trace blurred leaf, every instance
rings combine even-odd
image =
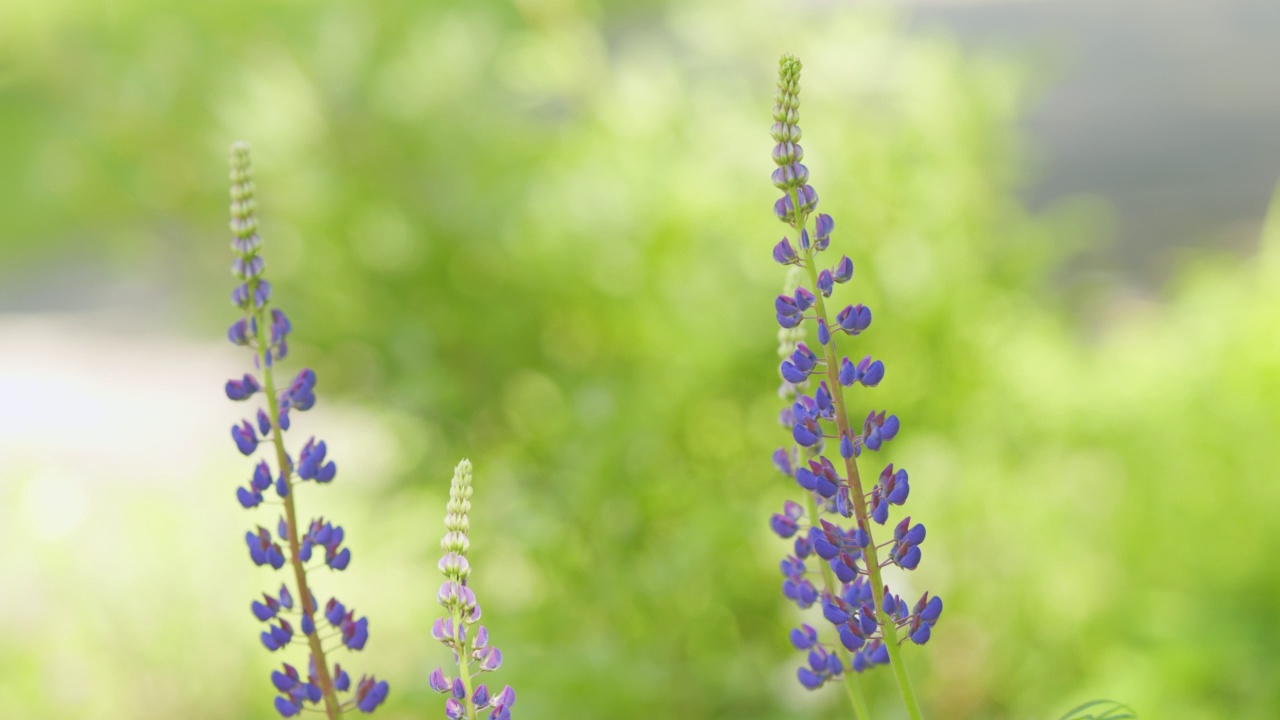
[[[1060,720],[1121,720],[1138,717],[1131,708],[1121,703],[1108,700],[1095,700],[1076,707],[1066,713]],[[1089,708],[1094,708],[1093,712],[1085,713]]]

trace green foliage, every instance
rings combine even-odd
[[[774,59],[785,49],[804,56],[806,156],[823,209],[835,217],[834,251],[850,254],[858,270],[841,300],[868,302],[877,322],[858,348],[885,360],[894,381],[853,399],[858,409],[893,407],[905,426],[889,458],[911,470],[913,511],[930,523],[920,584],[946,597],[947,612],[928,648],[906,653],[931,718],[1030,717],[1088,696],[1124,696],[1154,718],[1272,718],[1280,707],[1277,576],[1269,561],[1280,549],[1273,443],[1280,428],[1280,239],[1272,235],[1251,264],[1209,260],[1189,269],[1161,304],[1111,304],[1087,327],[1052,289],[1051,272],[1088,227],[1070,208],[1030,218],[1010,196],[1019,182],[1016,123],[1027,100],[1023,72],[1007,58],[961,54],[947,38],[905,34],[890,17],[829,4],[680,2],[231,2],[174,8],[152,0],[87,6],[22,0],[0,7],[0,157],[7,229],[0,255],[11,268],[76,256],[111,275],[174,293],[211,339],[227,319],[225,146],[237,137],[254,143],[268,270],[298,332],[293,355],[317,368],[322,387],[367,410],[400,459],[394,481],[344,500],[343,513],[367,506],[360,606],[376,618],[369,664],[394,682],[386,717],[435,716],[425,672],[447,660],[429,640],[436,542],[452,457],[471,456],[478,467],[472,538],[476,580],[525,718],[837,717],[838,691],[809,695],[797,688],[775,561],[786,547],[768,534],[766,519],[789,493],[767,461],[778,442],[773,299],[783,275],[768,257],[781,229],[772,216],[768,129]],[[15,717],[68,717],[44,689],[55,660],[70,652],[111,698],[92,717],[272,718],[263,654],[226,581],[247,582],[244,563],[228,562],[191,581],[198,608],[236,606],[222,617],[167,610],[166,631],[113,636],[54,652],[32,639],[0,637],[0,707]],[[86,605],[68,590],[46,612],[94,612],[132,627],[153,621],[130,614],[133,585]],[[233,525],[244,522],[227,491],[224,505],[146,513],[148,533],[173,512],[225,513]],[[180,581],[146,566],[118,569],[160,594]],[[160,548],[133,563],[176,564],[178,551]],[[868,679],[870,697],[894,698],[884,673]],[[233,478],[192,470],[198,482],[230,488]],[[146,688],[165,687],[163,701],[130,702]]]

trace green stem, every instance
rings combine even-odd
[[[282,499],[285,510],[289,547],[291,555],[290,559],[303,612],[315,617],[317,610],[307,583],[306,570],[300,557],[300,546],[291,472],[279,422],[279,407],[274,385],[272,367],[267,361],[267,355],[270,351],[265,319],[265,309],[250,310],[257,325],[257,350],[272,429],[273,440],[277,462],[283,481],[289,488],[288,494]],[[314,631],[307,636],[327,714],[330,720],[337,720],[342,709],[331,679],[324,651],[318,633]],[[249,280],[249,296],[252,309],[256,293],[258,279]]]
[[[883,609],[884,586],[876,550],[875,541],[874,536],[863,551],[864,561],[871,584],[875,608],[880,617],[883,639],[903,700],[911,720],[922,720],[922,715],[909,678],[899,646],[895,622]],[[838,379],[838,356],[835,349],[835,331],[831,330],[831,339],[823,348],[829,386],[832,393],[838,430],[841,438],[847,435],[852,439],[849,429],[849,419],[843,388]],[[871,524],[856,460],[851,456],[845,460],[846,473],[857,522],[871,536]],[[804,264],[814,291],[817,319],[829,325],[823,296],[817,286],[818,272],[816,267],[814,250],[817,240],[815,235],[804,252]],[[794,189],[790,192],[795,211],[795,227],[802,233],[807,223],[808,214],[801,215],[798,193]]]
[[[871,716],[856,673],[853,669],[848,653],[841,642],[838,639],[834,646],[846,669],[844,675],[846,682],[846,686],[855,715],[859,720],[870,720]],[[836,584],[833,572],[827,563],[819,562],[826,592],[829,597],[836,597],[835,588]],[[813,493],[807,493],[809,519],[811,526],[818,526],[818,512]]]
[[[460,643],[457,652],[457,659],[459,670],[459,675],[462,680],[466,694],[463,703],[469,720],[477,720],[477,711],[474,704],[472,683],[469,666],[469,660],[464,643]],[[453,610],[452,614],[455,630],[464,627],[464,620],[461,611]]]

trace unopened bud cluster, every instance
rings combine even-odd
[[[462,460],[457,467],[450,488],[450,495],[444,523],[446,532],[441,542],[441,548],[448,553],[464,555],[469,548],[469,540],[467,536],[470,530],[469,515],[471,507],[470,499],[473,492],[471,485],[471,463],[467,460]]]
[[[812,187],[808,185],[809,171],[803,163],[804,151],[799,143],[802,134],[798,124],[801,62],[794,57],[786,56],[780,61],[778,86],[773,115],[772,137],[776,143],[773,150],[773,159],[777,167],[772,176],[773,185],[783,191],[784,195],[775,205],[775,211],[781,219],[793,222],[797,216],[796,203],[800,208],[800,215],[809,212],[817,204],[817,196]]]
[[[232,146],[230,154],[231,204],[231,216],[230,227],[233,235],[232,248],[236,255],[232,265],[233,275],[241,280],[257,279],[261,276],[265,268],[265,262],[258,252],[263,244],[257,232],[256,201],[248,144],[237,143]]]

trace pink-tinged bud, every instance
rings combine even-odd
[[[774,246],[773,253],[774,260],[780,264],[786,265],[798,262],[798,254],[788,238],[784,238]]]
[[[447,581],[441,585],[436,596],[440,605],[448,607],[455,603],[458,599],[458,584],[452,581]]]
[[[853,263],[847,256],[843,256],[832,273],[833,279],[838,283],[844,283],[851,279],[854,271]]]
[[[822,212],[817,217],[815,221],[815,235],[820,240],[825,240],[829,237],[834,227],[834,222],[831,216]]]
[[[450,690],[451,684],[444,674],[442,669],[438,667],[429,675],[428,682],[430,688],[438,693],[444,693]]]
[[[488,651],[480,662],[480,668],[484,671],[492,671],[496,670],[501,666],[503,659],[502,652],[496,647],[490,647]]]
[[[237,345],[243,346],[249,344],[251,335],[248,321],[242,318],[231,325],[227,333],[228,340]]]
[[[446,618],[438,618],[433,622],[431,634],[434,639],[442,643],[447,643],[451,633],[451,628],[446,624],[452,622]]]

